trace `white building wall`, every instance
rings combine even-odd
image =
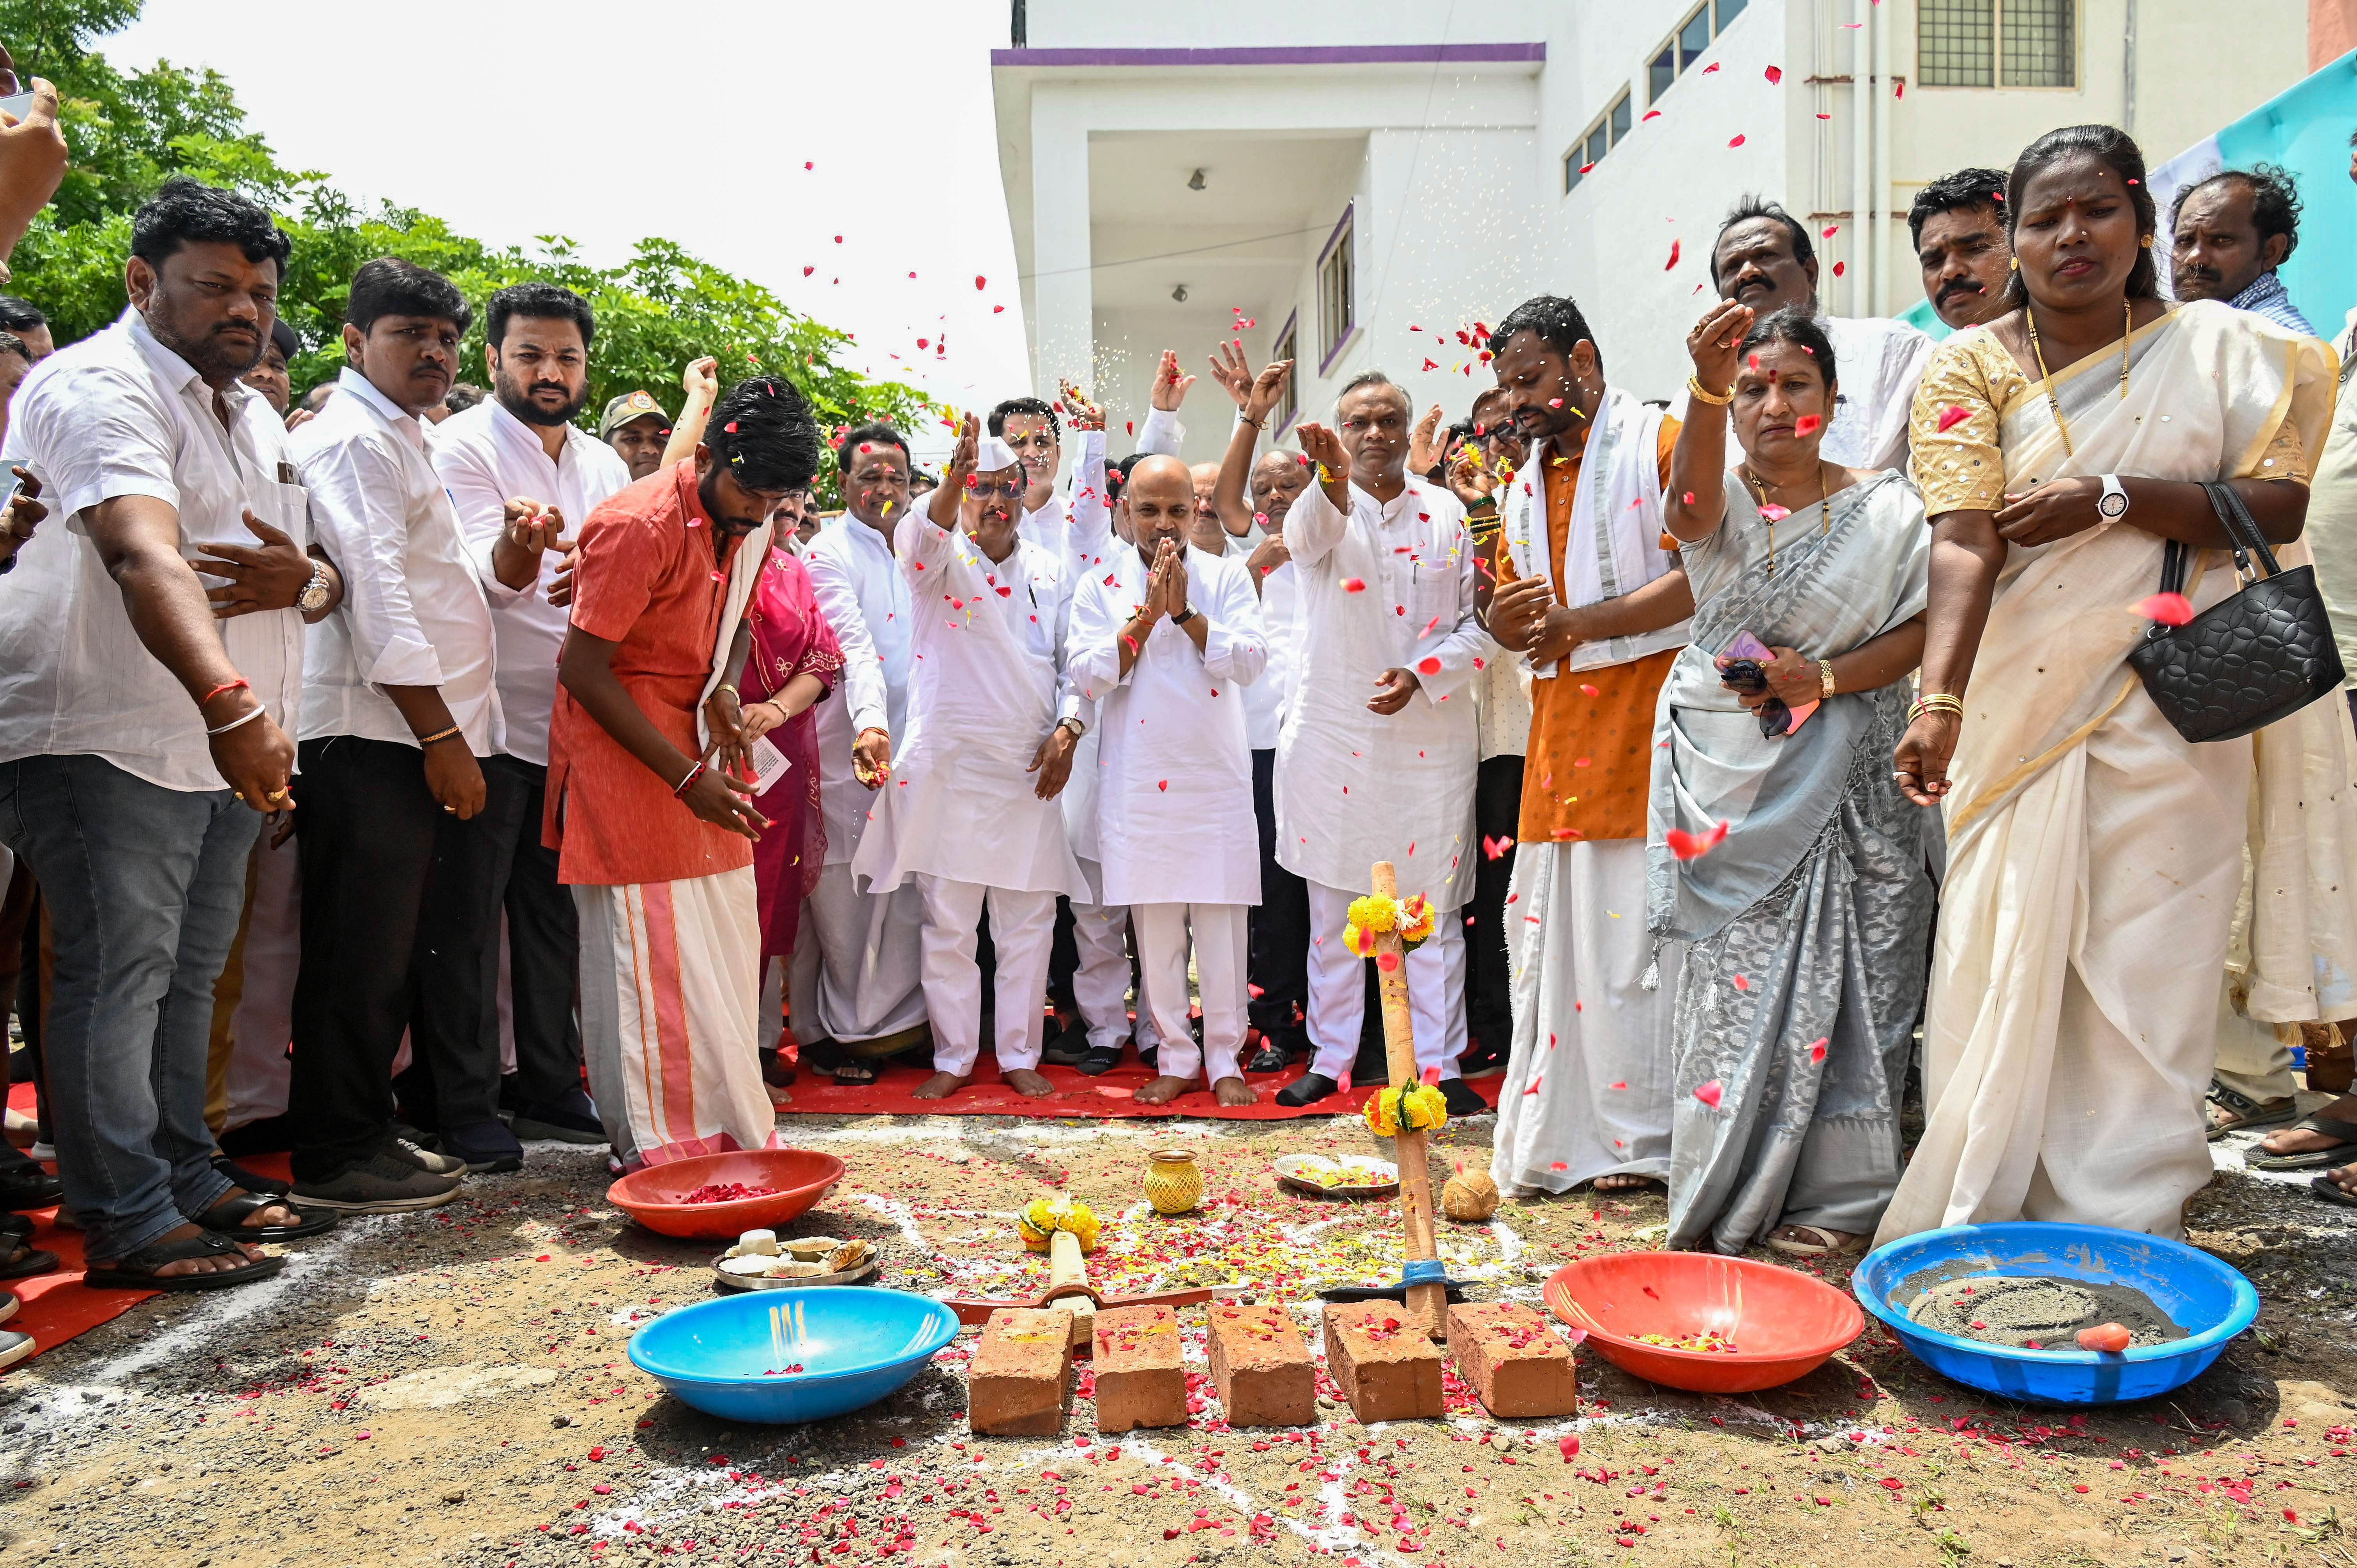
[[[1146,4],[1105,4],[1103,0],[1028,0],[1028,47],[1033,48],[1100,48],[1380,46],[1481,42],[1526,42],[1544,36],[1547,17],[1574,6],[1609,8],[1620,0],[1489,0],[1450,7],[1426,0],[1357,0],[1346,8],[1291,0],[1157,0]]]

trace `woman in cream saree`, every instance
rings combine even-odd
[[[2202,1103],[2215,1056],[2217,998],[2248,846],[2256,873],[2248,1011],[2269,1021],[2342,1016],[2357,1003],[2357,891],[2345,854],[2357,845],[2357,742],[2345,704],[2321,702],[2242,740],[2190,745],[2169,726],[2125,660],[2149,624],[2136,607],[2158,588],[2165,538],[2204,546],[2188,596],[2198,612],[2235,590],[2231,557],[2199,481],[2231,478],[2272,541],[2295,541],[2306,509],[2305,480],[2333,403],[2334,364],[2324,345],[2210,301],[2169,308],[2155,296],[2152,204],[2134,143],[2108,127],[2072,127],[2033,143],[2012,175],[2007,216],[2018,259],[2013,313],[1943,343],[1927,369],[1912,414],[1915,471],[1935,529],[1923,696],[1895,758],[1899,781],[1916,800],[1944,805],[1949,851],[1925,1030],[1926,1131],[1877,1235],[1883,1241],[1945,1225],[2029,1217],[2171,1235],[2211,1172]],[[2305,563],[2303,545],[2277,543],[2284,566]]]

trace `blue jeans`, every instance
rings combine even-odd
[[[88,1258],[115,1262],[207,1210],[232,1185],[210,1167],[213,1141],[203,1118],[213,993],[240,922],[247,858],[262,821],[226,789],[192,793],[154,786],[93,756],[36,756],[0,763],[0,835],[38,878],[51,924],[57,963],[45,1040],[64,1202],[86,1231]]]

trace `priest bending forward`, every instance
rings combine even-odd
[[[996,953],[996,1054],[1003,1082],[1029,1097],[1052,1092],[1037,1068],[1042,1046],[1042,1011],[1058,895],[1086,896],[1055,800],[1065,785],[1080,728],[1080,700],[1064,672],[1063,644],[1071,598],[1061,561],[1017,534],[1026,477],[1016,453],[967,417],[942,485],[896,526],[895,554],[909,585],[913,617],[907,735],[853,863],[853,875],[880,895],[913,877],[922,898],[921,972],[937,1069],[914,1096],[943,1099],[972,1081],[979,1051],[981,998],[976,931],[986,900]]]
[[[1200,1073],[1223,1106],[1256,1102],[1239,1069],[1247,1026],[1248,911],[1260,901],[1259,858],[1243,690],[1260,676],[1268,657],[1257,601],[1241,561],[1207,553],[1187,542],[1195,505],[1190,471],[1178,457],[1148,456],[1134,467],[1125,490],[1135,548],[1114,548],[1075,590],[1070,644],[1071,677],[1083,697],[1097,702],[1102,750],[1096,810],[1105,904],[1129,906],[1142,980],[1141,1011],[1150,1015],[1160,1039],[1157,1077],[1135,1093],[1140,1103],[1163,1104],[1193,1087]],[[1201,1004],[1202,1033],[1199,1047],[1189,1020],[1188,961],[1190,932]]]

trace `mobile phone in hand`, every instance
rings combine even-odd
[[[20,123],[28,115],[37,95],[33,91],[28,90],[0,97],[0,113],[5,113],[12,122]]]

